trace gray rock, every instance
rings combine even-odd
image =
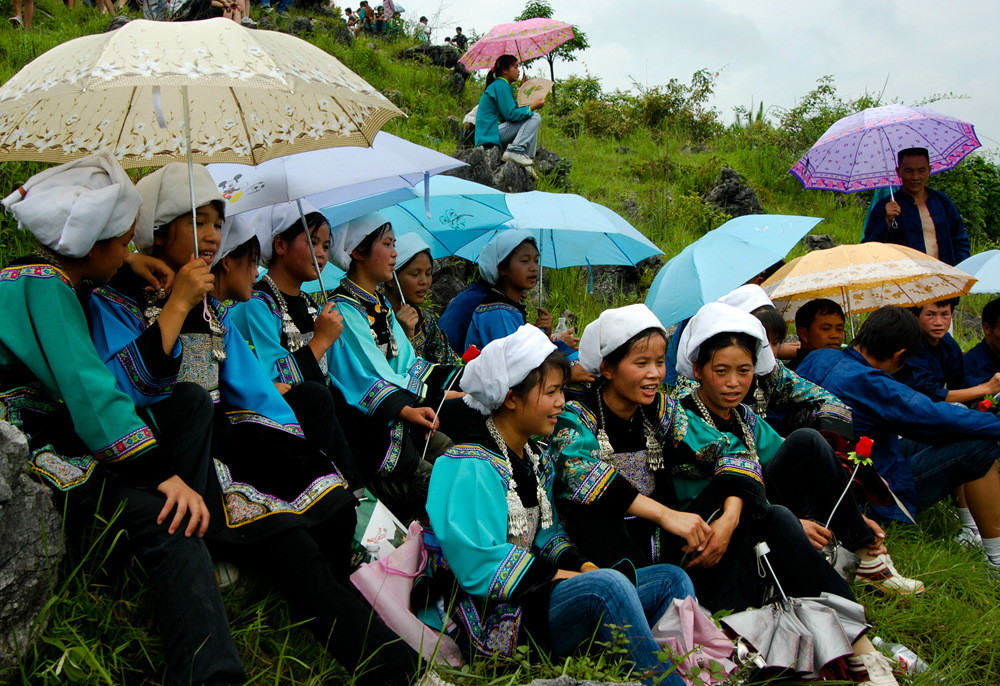
[[[737,217],[752,214],[762,214],[763,210],[753,187],[743,182],[738,172],[728,167],[723,167],[714,187],[707,197],[707,201],[733,217]]]
[[[509,162],[501,164],[494,173],[494,187],[507,193],[517,193],[535,190],[535,180],[525,168],[515,163]]]
[[[294,17],[290,23],[289,32],[294,35],[298,36],[303,35],[312,34],[314,30],[314,21],[306,17]]]
[[[19,665],[19,656],[29,650],[46,625],[46,619],[38,614],[51,596],[51,588],[63,551],[61,519],[52,501],[50,490],[32,477],[28,469],[29,450],[25,436],[13,425],[0,420],[0,628],[0,675]]]
[[[354,40],[353,34],[344,22],[341,21],[336,23],[335,27],[333,31],[334,36],[334,40],[338,43],[349,46],[353,46]]]
[[[452,95],[459,96],[464,90],[467,81],[467,77],[463,77],[458,71],[452,71],[447,78],[447,86]]]
[[[403,92],[396,90],[393,90],[385,92],[385,97],[391,101],[394,105],[401,106],[403,103]]]
[[[805,245],[809,251],[827,249],[835,247],[839,244],[829,235],[827,234],[821,234],[817,235],[807,235],[804,239]]]
[[[103,32],[110,32],[118,29],[122,27],[130,21],[129,17],[123,14],[120,14],[111,19],[111,20]]]
[[[438,45],[433,45],[422,43],[420,45],[404,49],[400,54],[403,58],[429,61],[432,65],[445,67],[451,69],[457,65],[458,61],[461,56],[457,49],[450,46]]]
[[[536,152],[535,161],[535,168],[538,173],[550,178],[556,187],[568,189],[572,186],[569,176],[572,169],[572,162],[568,159],[561,156],[539,145]]]
[[[640,213],[640,209],[636,200],[630,198],[623,200],[623,212],[628,218],[634,219],[638,217]]]
[[[507,192],[523,192],[536,189],[534,180],[525,169],[512,162],[501,162],[501,150],[496,147],[487,149],[480,146],[475,148],[458,150],[453,156],[467,163],[468,166],[446,172],[447,174],[486,185]]]
[[[664,257],[656,255],[640,262],[634,266],[593,266],[593,295],[608,303],[612,302],[620,294],[632,299],[638,296],[643,285],[641,280],[646,270],[658,271],[665,263]]]
[[[433,283],[426,306],[440,316],[452,299],[464,290],[472,279],[475,272],[475,264],[461,258],[449,257],[445,257],[434,260],[432,271]]]

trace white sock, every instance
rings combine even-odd
[[[1000,537],[997,538],[985,539],[982,540],[983,547],[987,557],[992,564],[996,565],[1000,565]]]
[[[974,519],[969,508],[956,507],[957,511],[963,527],[978,533],[978,529]]]

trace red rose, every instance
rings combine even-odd
[[[859,457],[866,459],[870,457],[873,444],[873,440],[863,435],[858,441],[855,447],[855,451]]]
[[[481,350],[474,345],[470,345],[469,347],[462,356],[462,360],[466,363],[470,362],[481,354]]]
[[[979,402],[978,407],[979,411],[985,412],[990,410],[993,406],[993,402],[990,398],[985,398]]]

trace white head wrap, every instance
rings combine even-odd
[[[331,239],[330,258],[336,266],[345,271],[349,270],[351,261],[351,253],[365,238],[385,224],[390,223],[386,217],[378,212],[373,212],[336,227],[331,231]]]
[[[84,258],[96,242],[125,234],[132,224],[142,200],[133,183],[115,159],[108,155],[92,155],[51,168],[36,174],[3,200],[3,205],[14,214],[20,227],[28,230],[36,236],[42,244],[59,254],[74,258]]]
[[[214,201],[219,201],[220,208],[224,207],[223,200],[215,181],[204,166],[197,164],[193,165],[191,177],[186,164],[177,162],[169,164],[139,180],[135,185],[142,198],[142,206],[138,214],[134,242],[141,251],[148,252],[153,247],[154,230],[180,216],[192,213],[190,184],[193,177],[195,209]]]
[[[242,245],[255,235],[255,226],[251,223],[245,220],[241,221],[245,214],[250,213],[244,213],[224,220],[222,242],[220,250],[217,253],[212,263],[213,267],[234,250]]]
[[[481,248],[477,262],[482,276],[490,285],[495,285],[499,277],[498,268],[499,263],[506,259],[523,241],[531,241],[537,249],[537,243],[535,237],[528,229],[505,229],[500,231],[485,245]]]
[[[659,320],[645,304],[635,304],[603,311],[600,316],[586,327],[580,339],[579,352],[580,367],[592,374],[598,374],[603,358],[617,349],[632,337],[645,330],[652,328],[658,329],[666,335],[666,331]]]
[[[754,373],[758,375],[766,374],[772,371],[776,363],[763,326],[755,317],[730,305],[716,302],[705,304],[688,323],[682,334],[679,342],[676,369],[679,374],[694,380],[694,367],[701,345],[714,335],[725,332],[732,332],[748,334],[756,340],[756,363]]]
[[[557,348],[541,330],[534,326],[525,324],[506,337],[493,340],[485,346],[480,355],[467,364],[462,376],[460,386],[467,394],[464,398],[466,404],[486,416],[501,406],[511,388],[522,381]]]
[[[275,237],[297,223],[301,223],[301,218],[318,211],[314,206],[305,200],[301,200],[302,211],[300,216],[298,203],[294,201],[285,203],[279,203],[236,215],[233,219],[251,227],[260,242],[261,251],[260,262],[261,266],[267,267],[273,258],[273,242]]]
[[[759,285],[753,284],[745,284],[718,299],[717,302],[729,305],[748,313],[750,313],[759,308],[765,306],[773,306],[772,302],[765,292]]]
[[[418,254],[425,251],[429,253],[430,249],[424,240],[416,233],[410,232],[396,238],[395,248],[397,252],[396,265],[397,271]]]

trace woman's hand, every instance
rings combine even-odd
[[[148,291],[170,290],[174,279],[174,272],[166,263],[157,258],[139,253],[130,253],[126,256],[125,261],[136,275],[149,284],[144,288]]]
[[[803,519],[799,519],[804,531],[812,544],[817,550],[821,550],[829,543],[832,538],[832,532],[827,528],[811,520]]]
[[[314,324],[314,339],[320,339],[320,344],[325,346],[323,353],[338,339],[344,328],[344,321],[343,317],[333,302],[327,302],[321,307]]]
[[[861,516],[868,527],[875,535],[875,540],[867,549],[868,554],[875,556],[889,552],[885,545],[885,540],[886,536],[884,531],[878,523],[864,515]]]
[[[727,512],[710,525],[713,533],[702,551],[688,563],[688,567],[699,567],[706,568],[711,567],[718,563],[726,552],[734,530],[738,524],[738,515],[734,516]]]
[[[682,549],[685,553],[702,552],[713,534],[713,529],[698,514],[674,510],[668,508],[660,520],[659,524],[665,531],[685,539],[686,545]]]
[[[185,315],[203,299],[214,288],[215,278],[210,268],[203,259],[195,257],[177,272],[169,298],[164,308],[174,308]]]
[[[597,565],[589,561],[582,564],[579,570],[580,574],[600,569]]]
[[[551,314],[544,308],[540,307],[536,307],[537,315],[534,325],[538,328],[542,330],[548,335],[551,333],[553,318]]]
[[[428,407],[419,407],[405,406],[398,414],[399,419],[406,421],[411,424],[428,429],[425,438],[430,438],[435,433],[439,426],[439,421],[433,409]]]
[[[412,339],[415,333],[416,327],[419,321],[419,314],[417,310],[410,305],[402,305],[399,310],[395,312],[395,316],[401,325],[408,339]]]
[[[569,382],[572,383],[590,383],[595,380],[595,376],[586,371],[580,364],[575,364],[571,366]]]
[[[553,580],[567,579],[572,578],[578,576],[581,572],[575,572],[567,570],[560,569],[553,575]]]
[[[561,341],[570,347],[576,349],[578,346],[580,339],[575,336],[575,328],[571,328],[558,333],[554,333],[551,338],[552,342]]]
[[[209,524],[210,514],[201,496],[187,485],[179,476],[175,475],[157,485],[157,490],[166,496],[166,501],[157,519],[157,524],[162,524],[176,507],[176,512],[167,530],[171,535],[177,530],[186,515],[190,515],[188,524],[183,535],[190,538],[197,529],[199,538],[205,535]]]
[[[452,390],[448,390],[445,394],[445,399],[448,400],[460,398],[464,397],[467,395],[465,392]]]
[[[289,391],[293,387],[291,385],[286,383],[280,382],[275,382],[274,385],[279,392],[279,393],[283,395]]]

